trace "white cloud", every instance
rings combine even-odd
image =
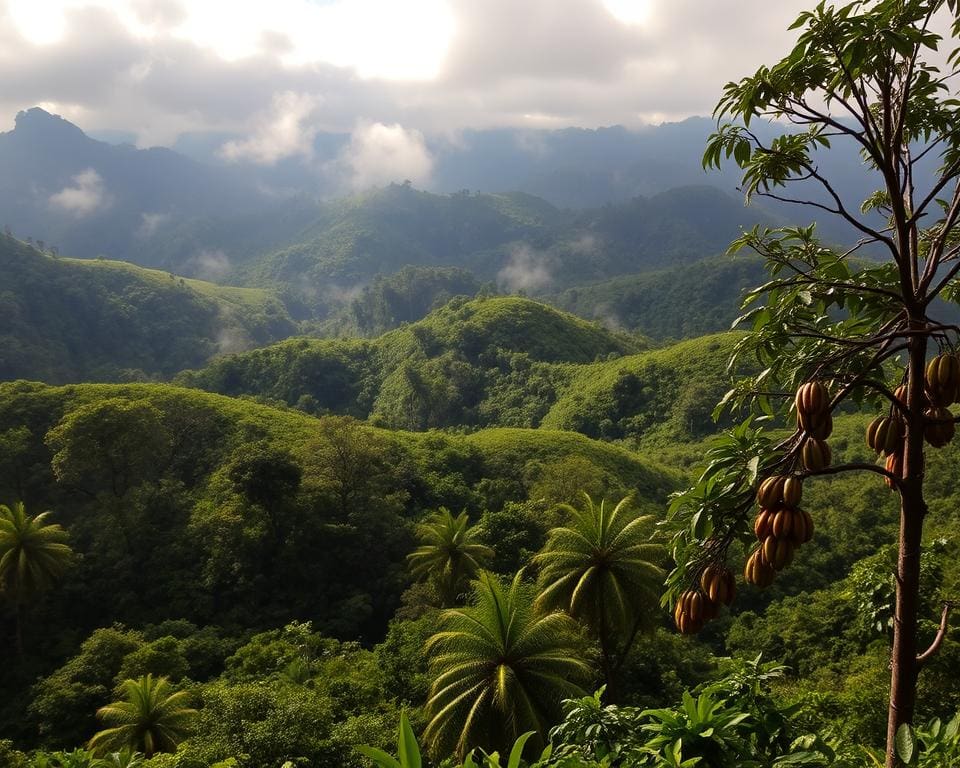
[[[420,131],[406,129],[398,123],[388,125],[378,122],[358,124],[351,136],[350,142],[344,149],[339,159],[340,166],[346,171],[351,188],[362,189],[394,182],[408,180],[420,186],[429,180],[433,167],[433,160],[426,146],[423,135]]]
[[[507,264],[497,273],[497,285],[510,292],[524,291],[533,292],[547,288],[552,282],[552,277],[547,256],[532,249],[526,245],[522,245],[513,249]]]
[[[271,165],[286,157],[301,155],[309,158],[312,154],[312,143],[317,131],[317,126],[307,122],[319,103],[319,99],[311,95],[287,91],[274,96],[270,113],[261,118],[259,125],[251,136],[246,139],[227,142],[219,151],[222,156],[230,161],[249,160],[261,164]]]
[[[191,259],[188,263],[195,276],[203,280],[215,282],[225,278],[231,268],[231,262],[225,251],[218,250],[202,250]]]
[[[143,212],[141,215],[141,223],[137,230],[137,236],[145,238],[150,237],[156,233],[160,227],[167,223],[171,218],[169,214],[159,213]]]
[[[264,161],[301,151],[309,130],[351,131],[359,119],[428,133],[498,126],[545,127],[624,125],[629,127],[711,113],[724,85],[788,54],[796,34],[786,28],[812,0],[709,2],[702,0],[395,0],[274,0],[268,3],[221,0],[0,0],[0,116],[10,121],[17,110],[45,102],[56,112],[90,130],[118,129],[136,132],[139,144],[171,143],[180,132],[209,130],[244,136],[231,150]],[[275,94],[297,94],[290,110],[277,114]],[[298,121],[312,98],[323,107]]]
[[[49,204],[53,207],[57,208],[78,218],[83,218],[109,206],[111,201],[100,175],[93,168],[89,168],[72,177],[73,184],[67,186],[49,197]]]

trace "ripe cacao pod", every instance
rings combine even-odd
[[[762,480],[757,492],[757,502],[762,507],[769,508],[773,508],[779,505],[782,501],[785,482],[787,478],[785,476],[775,475]]]
[[[924,437],[931,446],[938,448],[945,446],[953,439],[955,431],[955,425],[952,414],[948,409],[941,407],[932,407],[924,411],[924,416],[929,420],[924,427]]]
[[[934,357],[928,362],[925,373],[925,390],[928,397],[934,406],[946,407],[955,401],[960,380],[960,358],[952,354],[941,354]]]
[[[779,509],[774,512],[771,528],[773,536],[777,538],[791,538],[794,526],[794,510],[785,507]]]
[[[711,603],[717,606],[721,604],[728,605],[732,602],[735,592],[735,579],[733,573],[727,568],[716,565],[709,565],[702,574],[700,582],[701,588]]]
[[[887,456],[885,463],[885,469],[899,479],[903,477],[903,457],[902,453],[895,453]],[[887,476],[884,481],[889,489],[894,490],[896,487],[893,481]]]
[[[765,562],[762,557],[762,548],[757,548],[748,558],[745,564],[744,573],[744,578],[746,582],[760,588],[766,588],[772,583],[775,577],[775,571],[772,566]]]
[[[758,540],[762,542],[771,532],[771,528],[773,516],[773,510],[762,507],[754,522],[754,531]]]
[[[814,415],[823,413],[827,408],[829,404],[829,395],[825,386],[821,381],[812,381],[801,385],[796,392],[795,403],[797,412],[809,415]]]
[[[830,465],[832,458],[831,450],[827,442],[813,438],[809,438],[804,442],[801,452],[801,460],[805,468],[809,471],[814,472],[822,470],[826,468]]]
[[[902,448],[905,431],[904,425],[900,418],[880,416],[871,421],[867,428],[866,435],[866,442],[869,447],[881,455],[889,455],[898,451]]]
[[[795,508],[799,505],[802,497],[802,480],[794,476],[789,476],[784,480],[783,491],[783,504],[788,507]]]

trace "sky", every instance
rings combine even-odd
[[[781,58],[789,49],[792,37],[785,29],[810,0],[157,0],[0,0],[0,131],[9,129],[18,110],[38,105],[92,131],[119,130],[133,133],[139,146],[171,145],[182,132],[215,131],[233,135],[219,150],[225,160],[269,165],[289,156],[310,156],[317,131],[350,133],[349,151],[371,156],[400,153],[411,165],[411,177],[430,159],[421,153],[424,135],[443,135],[453,141],[465,129],[507,126],[537,128],[638,126],[711,113],[724,83]]]

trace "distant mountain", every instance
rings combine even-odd
[[[735,194],[736,171],[706,175],[699,166],[704,139],[713,122],[700,118],[633,131],[618,127],[592,130],[532,131],[509,130],[467,131],[454,142],[437,137],[427,140],[434,162],[430,199],[400,184],[338,200],[344,191],[319,169],[336,159],[350,137],[338,134],[318,134],[313,163],[290,157],[269,168],[248,163],[228,164],[216,152],[228,136],[186,135],[177,145],[194,156],[159,148],[143,150],[94,140],[69,122],[36,108],[18,114],[14,130],[0,135],[0,224],[10,225],[17,236],[42,239],[75,256],[125,259],[211,280],[286,281],[295,272],[297,281],[320,279],[365,280],[408,264],[464,266],[489,280],[505,265],[504,246],[515,241],[540,251],[558,246],[560,267],[576,266],[576,280],[600,280],[631,271],[621,264],[611,269],[610,261],[636,256],[641,268],[664,267],[669,258],[699,258],[716,252],[733,225],[761,217]],[[870,191],[860,158],[838,153],[828,161],[838,189],[857,203]],[[595,232],[614,252],[588,264],[580,233],[575,233],[565,256],[563,244],[575,228]],[[773,206],[768,209],[786,221],[810,222],[814,212]],[[827,238],[841,238],[843,230],[820,216]]]
[[[14,130],[0,134],[0,218],[19,236],[40,238],[76,256],[91,257],[101,254],[116,258],[132,258],[146,240],[173,220],[202,217],[237,216],[258,210],[264,203],[264,196],[236,169],[208,167],[165,148],[139,150],[130,145],[113,145],[93,140],[74,125],[37,107],[18,114]]]
[[[25,378],[50,382],[104,381],[170,375],[183,369],[204,364],[214,355],[264,345],[297,332],[283,305],[265,290],[223,287],[119,262],[55,258],[11,237],[0,235],[0,380]]]
[[[391,274],[406,266],[449,266],[467,269],[483,281],[494,281],[503,291],[537,295],[565,287],[692,261],[722,252],[744,227],[777,221],[757,208],[745,208],[738,199],[709,186],[678,188],[649,198],[639,197],[623,204],[579,212],[561,211],[539,198],[517,193],[495,195],[463,193],[440,195],[415,190],[405,185],[392,185],[384,189],[320,206],[315,220],[298,233],[297,242],[238,264],[229,277],[244,284],[278,286],[327,293],[365,284],[378,274]],[[229,244],[212,246],[229,253]]]

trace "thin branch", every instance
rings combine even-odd
[[[814,471],[807,470],[800,474],[803,477],[839,474],[850,471],[869,471],[882,475],[886,478],[900,487],[902,480],[898,477],[884,468],[873,464],[863,463],[850,463],[827,467],[823,469]]]
[[[951,601],[945,601],[943,607],[940,623],[937,634],[928,649],[918,656],[916,660],[918,670],[924,666],[939,650],[948,632],[950,611],[954,605]]]

